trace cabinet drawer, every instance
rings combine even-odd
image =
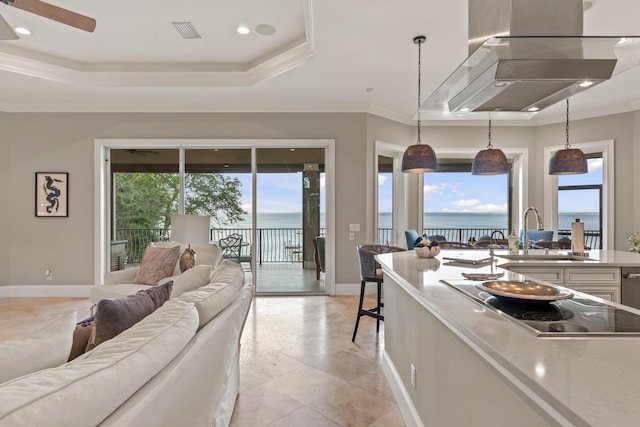
[[[581,268],[567,268],[565,272],[565,284],[589,284],[591,283],[596,284],[620,284],[620,268],[598,268],[585,267]]]
[[[597,297],[617,303],[620,303],[620,290],[619,286],[614,285],[604,286],[600,286],[595,285],[591,286],[572,286],[571,289],[582,292]]]
[[[514,272],[556,284],[563,284],[563,268],[530,267],[508,267],[509,270]]]

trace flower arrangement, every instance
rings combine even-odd
[[[640,251],[640,233],[638,232],[634,232],[632,233],[627,233],[627,241],[631,248],[630,250],[635,251]]]
[[[414,246],[414,250],[417,256],[423,258],[428,258],[433,257],[440,252],[440,248],[437,241],[433,240],[429,240],[426,236],[422,236],[417,242]]]

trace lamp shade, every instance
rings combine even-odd
[[[434,150],[427,144],[415,144],[408,147],[404,153],[402,161],[401,171],[408,173],[418,173],[431,172],[437,170],[437,159]]]
[[[173,241],[189,244],[209,244],[210,222],[210,217],[202,215],[178,214],[174,214],[171,218],[171,237]]]
[[[508,173],[509,167],[507,159],[504,153],[500,149],[488,148],[478,152],[473,160],[472,167],[472,175],[496,175]]]
[[[565,148],[556,151],[549,161],[548,170],[548,174],[553,175],[583,174],[588,172],[587,160],[584,154],[580,149],[570,148]]]

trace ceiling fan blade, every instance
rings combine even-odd
[[[38,0],[17,0],[7,3],[12,6],[61,23],[89,32],[94,32],[96,25],[95,19],[82,15],[76,13]]]
[[[18,35],[17,35],[13,29],[6,21],[1,15],[0,18],[0,40],[12,40],[19,39]]]

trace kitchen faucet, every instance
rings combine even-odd
[[[536,218],[537,222],[537,230],[543,230],[542,218],[538,210],[534,207],[530,207],[525,210],[523,217],[523,252],[526,256],[528,254],[529,246],[528,234],[527,229],[527,221],[529,212],[533,212]]]

